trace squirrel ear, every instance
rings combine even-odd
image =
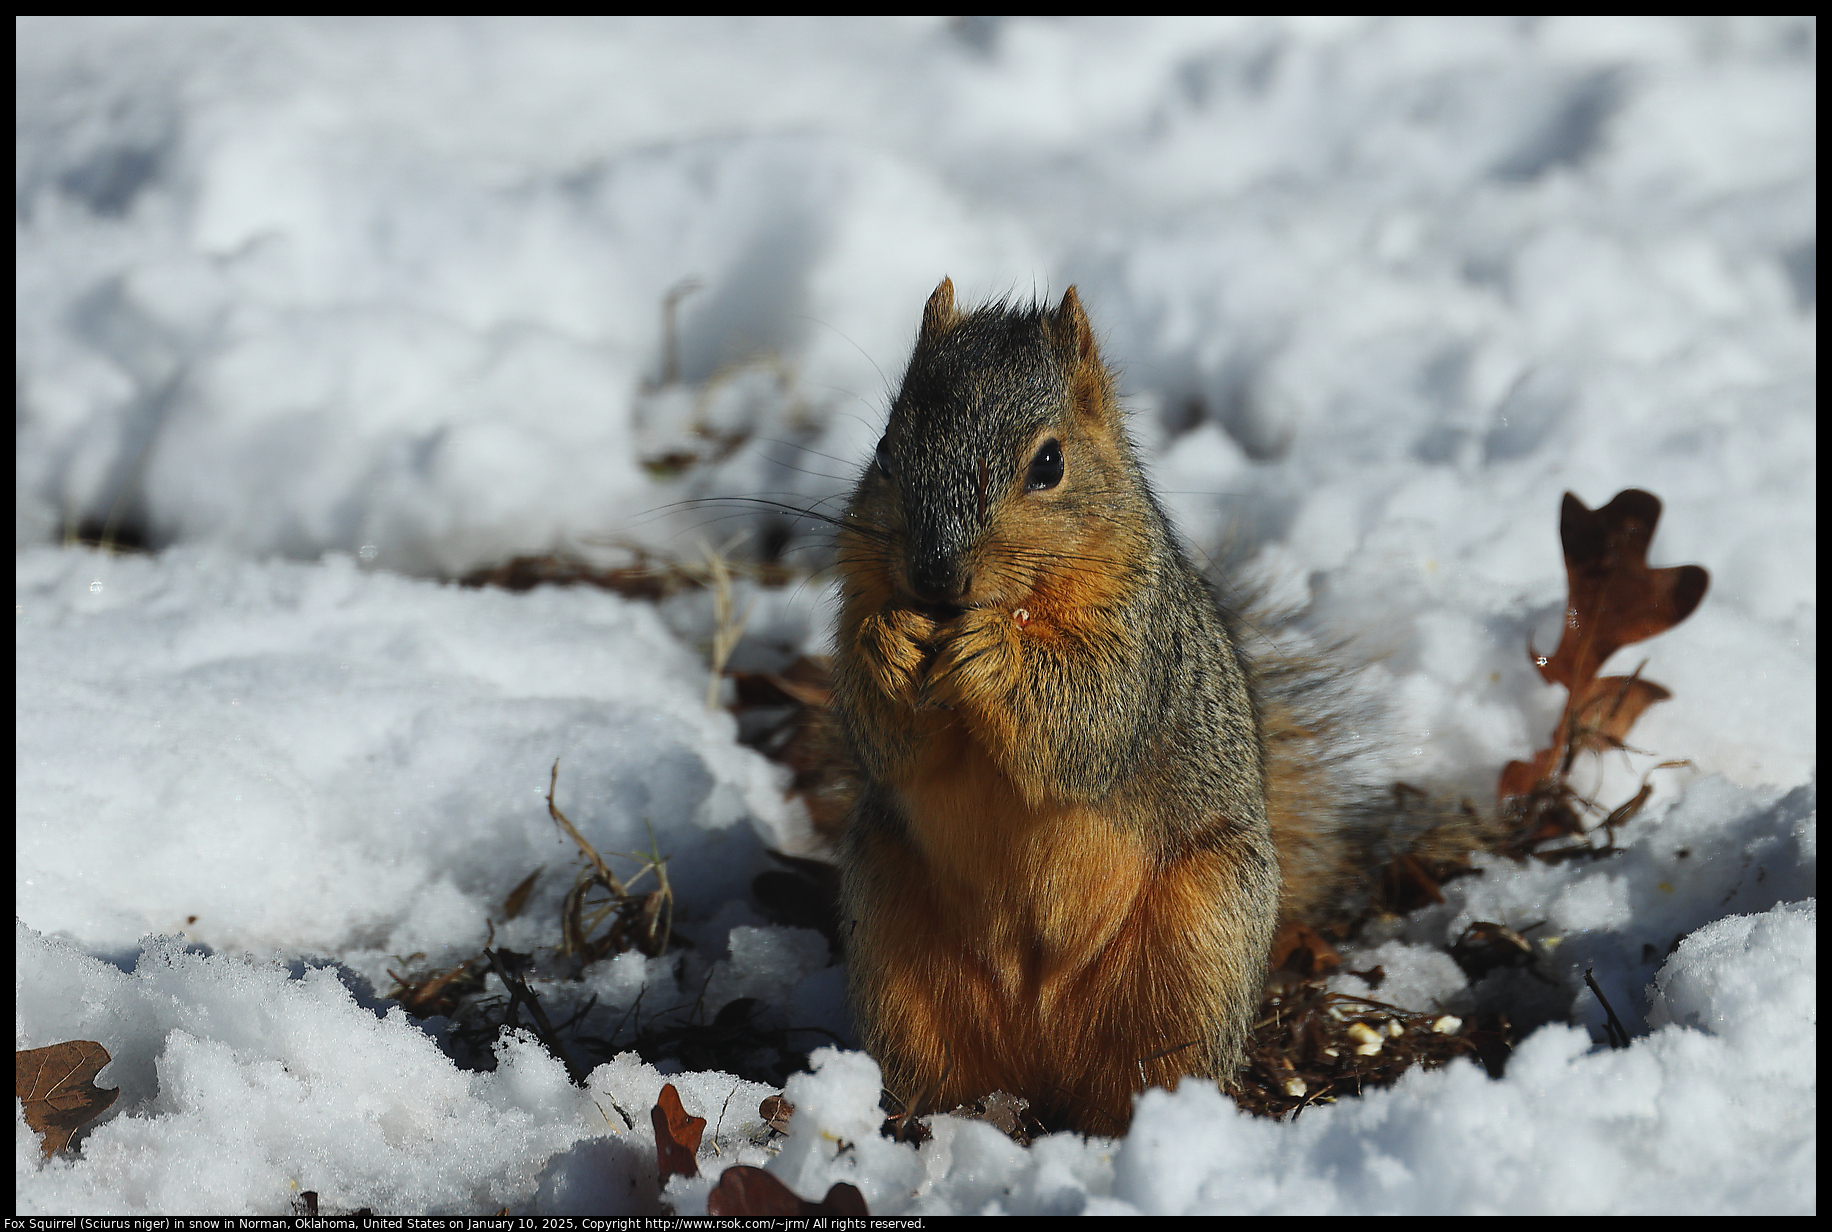
[[[1075,286],[1071,285],[1066,291],[1060,304],[1052,316],[1052,334],[1058,346],[1076,362],[1096,362],[1096,342],[1092,328],[1078,297]]]
[[[958,317],[954,304],[954,289],[950,278],[944,277],[927,302],[924,311],[921,331],[924,336],[935,336],[945,332],[954,324]]]
[[[1075,289],[1072,285],[1065,293],[1058,307],[1046,315],[1044,324],[1050,343],[1066,366],[1072,401],[1078,410],[1113,428],[1119,413],[1113,396],[1112,377],[1099,358],[1095,335]]]

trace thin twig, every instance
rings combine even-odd
[[[1623,1049],[1629,1047],[1630,1041],[1629,1034],[1619,1020],[1600,986],[1594,978],[1591,968],[1587,968],[1585,974],[1585,982],[1601,1003],[1606,1013],[1606,1036],[1612,1049]]]
[[[486,948],[484,953],[509,992],[511,999],[505,1015],[505,1025],[513,1025],[516,1006],[525,1002],[534,1021],[536,1032],[540,1040],[563,1064],[575,1084],[583,1085],[586,1074],[564,1048],[541,1006],[537,997],[520,976],[503,963],[496,951]]]

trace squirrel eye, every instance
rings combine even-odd
[[[874,462],[883,477],[888,479],[893,475],[889,460],[888,437],[881,437],[876,447],[874,458]]]
[[[1026,479],[1026,491],[1035,491],[1053,488],[1061,481],[1064,473],[1064,461],[1059,441],[1053,438],[1045,441],[1031,461]]]

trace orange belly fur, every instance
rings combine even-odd
[[[1218,853],[1205,852],[1165,865],[1130,828],[1086,805],[1028,807],[1010,782],[954,717],[930,711],[915,755],[898,785],[910,823],[910,844],[888,843],[870,854],[880,895],[860,925],[871,960],[866,984],[872,1051],[886,1062],[886,1084],[904,1100],[943,1110],[998,1089],[1020,1094],[1087,1132],[1119,1133],[1129,1119],[1132,1092],[1206,1069],[1213,999],[1204,992],[1219,967],[1210,954],[1228,866]]]

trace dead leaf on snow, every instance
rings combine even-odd
[[[42,1048],[16,1051],[16,1094],[23,1105],[26,1123],[43,1137],[43,1153],[45,1158],[66,1147],[75,1131],[108,1109],[119,1095],[118,1089],[98,1089],[91,1080],[112,1058],[99,1042],[83,1040],[60,1043]]]
[[[803,1200],[772,1174],[754,1166],[738,1165],[726,1170],[708,1196],[707,1214],[716,1217],[798,1217],[823,1215],[862,1219],[870,1214],[858,1188],[846,1183],[835,1183],[820,1203]]]
[[[676,1088],[670,1083],[663,1086],[651,1114],[657,1145],[658,1166],[661,1180],[664,1184],[670,1175],[698,1176],[697,1153],[706,1123],[706,1119],[687,1115],[682,1105]]]
[[[1599,509],[1590,510],[1568,492],[1561,507],[1560,534],[1568,577],[1568,595],[1559,645],[1549,656],[1528,651],[1543,679],[1567,687],[1568,698],[1551,743],[1526,760],[1506,764],[1496,788],[1503,812],[1519,825],[1510,853],[1524,855],[1544,840],[1586,833],[1581,809],[1605,811],[1582,799],[1566,783],[1577,754],[1625,748],[1629,729],[1649,706],[1671,696],[1664,687],[1641,678],[1639,668],[1629,676],[1598,677],[1596,673],[1617,649],[1661,633],[1686,619],[1701,602],[1709,583],[1708,572],[1696,565],[1651,569],[1645,557],[1662,509],[1658,497],[1630,488]]]
[[[1568,575],[1568,603],[1559,645],[1550,657],[1533,656],[1543,679],[1575,689],[1588,684],[1615,649],[1656,635],[1680,623],[1699,605],[1708,585],[1707,571],[1694,565],[1655,569],[1648,566],[1645,557],[1661,512],[1661,502],[1649,492],[1629,488],[1597,510],[1588,509],[1571,492],[1565,495],[1561,510],[1560,534]]]

